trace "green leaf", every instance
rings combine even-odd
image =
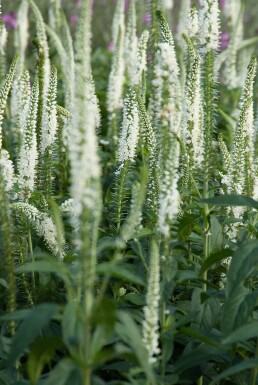
[[[200,273],[199,274],[201,275],[212,266],[217,263],[233,255],[233,251],[229,249],[224,249],[210,255],[204,262],[201,267]]]
[[[122,340],[128,344],[133,350],[138,360],[138,361],[146,375],[150,383],[154,385],[155,383],[154,375],[148,359],[148,353],[145,347],[142,342],[142,337],[139,329],[135,322],[130,315],[124,312],[119,312],[118,317],[121,323],[118,323],[116,328],[118,334]]]
[[[57,304],[45,303],[39,305],[34,309],[30,311],[21,324],[18,329],[13,339],[10,351],[9,364],[12,365],[20,356],[25,350],[38,336],[44,327],[48,325],[49,322],[53,317],[57,310]]]
[[[205,199],[204,199],[200,202],[221,206],[245,206],[258,209],[258,202],[251,198],[247,196],[241,195],[236,195],[231,194],[227,195],[222,195],[211,198]]]
[[[221,346],[219,342],[213,339],[212,338],[211,333],[204,332],[202,329],[202,331],[187,327],[182,327],[179,332],[192,337],[199,341],[204,343],[204,344],[212,346],[216,348],[220,348]]]
[[[78,367],[76,365],[72,360],[68,358],[63,358],[65,359],[61,360],[51,372],[49,376],[44,383],[44,385],[68,385],[68,381],[72,373],[76,371],[78,371]]]
[[[209,385],[213,385],[218,384],[220,380],[224,379],[241,372],[245,370],[253,368],[258,366],[258,359],[256,358],[251,358],[253,359],[248,359],[244,360],[237,364],[233,366],[221,373],[212,380],[209,384]]]
[[[246,280],[253,271],[256,270],[258,263],[258,240],[253,240],[242,244],[240,248],[235,252],[232,258],[231,262],[227,276],[226,296],[230,296],[231,291],[243,281]]]
[[[222,311],[221,318],[221,322],[220,324],[223,335],[226,335],[234,330],[236,321],[236,317],[237,317],[239,313],[239,309],[241,305],[245,300],[247,295],[248,295],[248,290],[242,285],[240,285],[235,288],[235,290],[231,292],[230,297],[226,298]]]
[[[144,281],[140,276],[135,273],[130,271],[127,267],[123,267],[123,265],[121,265],[115,264],[111,262],[102,262],[104,263],[100,263],[97,267],[97,273],[101,275],[108,273],[117,278],[123,279],[124,280],[128,282],[131,282],[142,286],[146,286]]]
[[[210,252],[213,253],[214,253],[222,249],[223,245],[223,234],[222,227],[217,218],[213,216],[211,216],[210,221],[210,230],[211,234],[210,241]]]
[[[258,336],[258,321],[256,321],[249,324],[244,325],[240,327],[234,331],[224,339],[222,341],[223,344],[233,344],[239,342],[247,341],[248,339],[255,338]]]
[[[44,259],[31,262],[17,268],[16,270],[18,273],[21,272],[37,272],[54,273],[59,276],[62,280],[68,284],[70,284],[69,273],[69,271],[63,262],[49,257],[44,257]]]
[[[83,316],[83,312],[80,303],[70,300],[66,305],[63,313],[62,326],[62,331],[63,339],[71,355],[75,355],[82,347],[85,335],[84,333]]]
[[[27,366],[28,375],[30,380],[33,385],[36,384],[46,364],[51,361],[55,351],[63,346],[63,342],[60,338],[52,336],[41,338],[36,340],[31,349],[28,357]]]
[[[176,372],[181,372],[186,370],[197,366],[202,365],[207,362],[211,359],[214,358],[219,355],[223,352],[222,349],[218,349],[212,346],[201,345],[195,349],[183,354],[175,364],[174,368]]]

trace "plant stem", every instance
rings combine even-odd
[[[34,264],[35,260],[34,257],[32,241],[31,232],[32,231],[28,230],[28,237],[29,251],[31,258],[31,259]],[[32,274],[32,284],[34,290],[35,288],[35,273],[33,269]]]

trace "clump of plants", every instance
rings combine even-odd
[[[184,385],[258,385],[258,355],[257,271],[258,257],[258,186],[256,94],[256,38],[245,39],[243,27],[244,2],[227,0],[222,8],[218,0],[181,1],[176,33],[168,21],[175,6],[172,1],[149,0],[145,2],[117,0],[111,29],[113,53],[92,49],[92,25],[100,21],[94,19],[94,4],[89,0],[82,0],[79,18],[74,32],[70,28],[60,0],[49,0],[49,20],[43,20],[39,0],[20,0],[14,40],[10,40],[3,20],[0,24],[0,332],[0,385],[123,385]],[[221,20],[230,33],[228,46],[221,49]],[[10,64],[6,54],[8,44],[17,53]],[[144,10],[147,23],[144,28],[138,16],[139,7]]]

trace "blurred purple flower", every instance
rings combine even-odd
[[[108,45],[108,50],[111,52],[113,52],[115,47],[114,48],[114,43],[111,41]]]
[[[145,15],[144,13],[143,20],[144,24],[149,25],[151,24],[151,16],[150,15],[146,13]]]
[[[220,45],[221,49],[226,49],[228,47],[229,39],[229,34],[225,32],[222,32],[220,36]]]
[[[226,0],[220,0],[220,3],[221,7],[224,7],[226,2]]]
[[[70,16],[70,21],[71,25],[75,25],[77,23],[78,19],[78,15],[77,14],[73,14],[71,15]]]
[[[17,15],[13,12],[9,12],[9,13],[3,15],[2,17],[2,21],[5,23],[6,29],[10,30],[12,29],[16,29],[18,26],[18,22],[16,16]]]

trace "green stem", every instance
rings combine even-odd
[[[32,231],[28,230],[28,237],[29,251],[31,258],[31,259],[34,264],[35,260],[33,250],[33,246],[32,241],[31,232]],[[35,285],[35,273],[33,269],[32,274],[32,284],[34,290],[36,286]]]
[[[117,194],[117,205],[116,220],[116,224],[117,234],[119,234],[120,230],[121,222],[122,218],[122,214],[124,193],[125,186],[127,178],[129,165],[128,161],[126,161],[122,167],[122,169],[121,169],[118,181]]]

